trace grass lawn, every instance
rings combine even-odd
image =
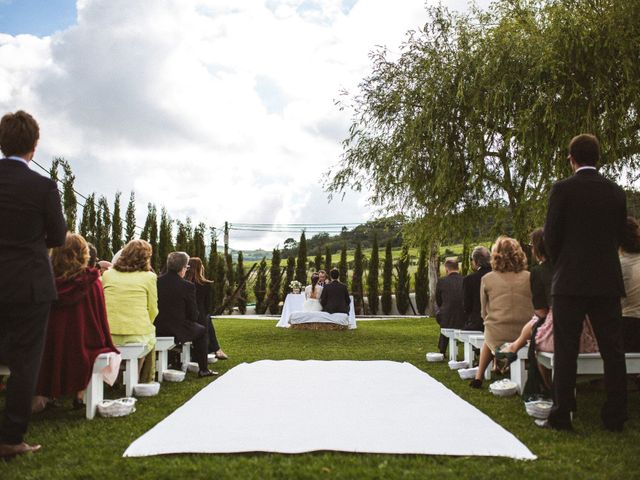
[[[640,451],[640,397],[637,391],[630,392],[630,419],[623,434],[612,434],[601,431],[598,411],[603,399],[602,386],[588,383],[578,386],[579,413],[575,420],[576,433],[561,433],[538,429],[526,414],[519,397],[503,398],[494,397],[486,390],[474,391],[444,364],[427,364],[424,353],[435,350],[438,332],[434,320],[360,321],[358,330],[343,332],[313,331],[292,331],[274,328],[273,321],[224,319],[216,321],[216,328],[224,349],[231,357],[229,361],[216,363],[215,367],[222,374],[239,363],[267,359],[334,359],[407,361],[430,374],[513,433],[538,456],[538,460],[526,462],[500,458],[359,454],[321,452],[297,455],[262,454],[182,455],[141,458],[122,458],[122,454],[129,444],[185,402],[211,380],[197,378],[191,374],[184,383],[163,383],[159,396],[139,399],[135,414],[124,418],[85,420],[83,411],[72,411],[70,405],[35,416],[27,438],[30,442],[43,444],[42,452],[6,462],[0,461],[0,479],[161,479],[168,478],[247,479],[292,478],[345,479],[378,478],[497,479],[640,478],[638,459]],[[113,399],[123,395],[123,391],[106,388],[106,396]],[[0,394],[0,403],[4,405],[4,395]]]

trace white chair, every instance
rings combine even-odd
[[[138,364],[138,360],[147,354],[146,345],[141,343],[131,343],[129,344],[116,346],[121,353],[122,360],[125,364],[124,380],[126,396],[129,397],[133,395],[133,389],[138,383],[139,377]]]
[[[455,329],[445,328],[441,328],[441,334],[449,339],[449,361],[457,361],[457,351],[456,334],[459,330]]]
[[[481,350],[484,344],[484,335],[483,334],[479,335],[470,335],[468,338],[469,343],[474,347]],[[490,361],[485,370],[484,375],[485,380],[491,380],[491,363]]]
[[[157,356],[156,367],[158,382],[163,382],[163,374],[168,368],[169,350],[175,346],[175,342],[174,337],[156,337],[156,344],[155,348]]]
[[[86,419],[93,419],[96,413],[98,404],[103,401],[104,395],[104,384],[102,370],[109,365],[110,359],[114,358],[113,356],[107,353],[99,354],[95,359],[90,380],[84,395],[84,400],[86,407]]]
[[[181,348],[181,363],[182,369],[183,371],[187,371],[188,365],[191,361],[191,348],[192,342],[183,342]]]
[[[511,363],[510,368],[510,379],[517,384],[518,388],[518,393],[522,394],[524,386],[528,378],[528,374],[526,366],[526,362],[528,358],[528,351],[530,347],[526,346],[518,350],[517,357],[515,361]]]
[[[470,369],[473,365],[474,361],[474,354],[473,345],[469,341],[469,337],[473,335],[482,335],[484,332],[480,331],[454,330],[455,339],[463,343],[464,361],[466,361]]]
[[[578,355],[577,362],[577,375],[604,375],[604,365],[600,353],[584,353]],[[627,374],[636,374],[640,373],[640,353],[627,353],[625,357]],[[555,364],[553,353],[545,352],[538,352],[537,355],[538,362],[545,367],[551,370],[553,376]]]

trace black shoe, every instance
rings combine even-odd
[[[213,371],[209,370],[202,370],[198,372],[198,376],[199,378],[215,376],[216,375],[218,375],[218,372]]]
[[[77,410],[84,409],[86,406],[84,402],[81,399],[75,398],[73,400],[73,410]]]
[[[482,387],[483,381],[480,379],[473,379],[469,384],[470,387],[472,388],[479,389]]]

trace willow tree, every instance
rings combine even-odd
[[[369,191],[370,202],[393,213],[403,212],[436,242],[452,234],[451,217],[461,217],[464,231],[485,221],[472,212],[486,207],[505,212],[501,229],[523,241],[532,226],[542,223],[548,190],[554,181],[567,174],[566,145],[572,136],[588,130],[603,140],[603,173],[613,176],[635,171],[640,164],[640,122],[638,118],[640,91],[640,64],[637,53],[640,49],[640,2],[576,0],[572,1],[496,0],[487,12],[453,13],[441,6],[428,8],[429,19],[423,29],[410,34],[397,59],[384,49],[374,52],[372,70],[346,106],[354,115],[340,165],[330,173],[327,188],[334,194],[350,188]]]

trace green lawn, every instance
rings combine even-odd
[[[495,398],[486,390],[474,391],[444,364],[427,364],[424,353],[434,350],[438,334],[434,320],[412,320],[360,322],[358,330],[345,332],[293,331],[273,328],[276,322],[226,319],[216,321],[218,335],[231,360],[214,364],[221,375],[238,363],[267,359],[345,359],[362,360],[383,359],[409,362],[441,381],[455,392],[488,414],[524,442],[540,459],[528,462],[498,458],[360,454],[322,452],[297,455],[260,454],[186,455],[124,459],[121,455],[130,443],[185,402],[211,380],[195,378],[191,373],[186,382],[175,384],[163,383],[160,396],[139,399],[136,413],[126,418],[85,420],[82,412],[70,410],[70,405],[34,417],[27,440],[44,444],[41,452],[0,464],[0,479],[66,479],[81,478],[112,479],[205,478],[209,479],[286,478],[351,479],[370,478],[390,479],[403,478],[471,479],[616,478],[640,478],[638,459],[640,440],[640,399],[637,391],[630,392],[630,419],[624,434],[612,434],[601,431],[598,412],[603,398],[602,386],[588,383],[578,386],[580,412],[575,421],[576,434],[560,433],[536,428],[517,397]],[[106,396],[113,399],[124,392],[107,389]],[[4,403],[4,395],[0,395],[0,403]]]

